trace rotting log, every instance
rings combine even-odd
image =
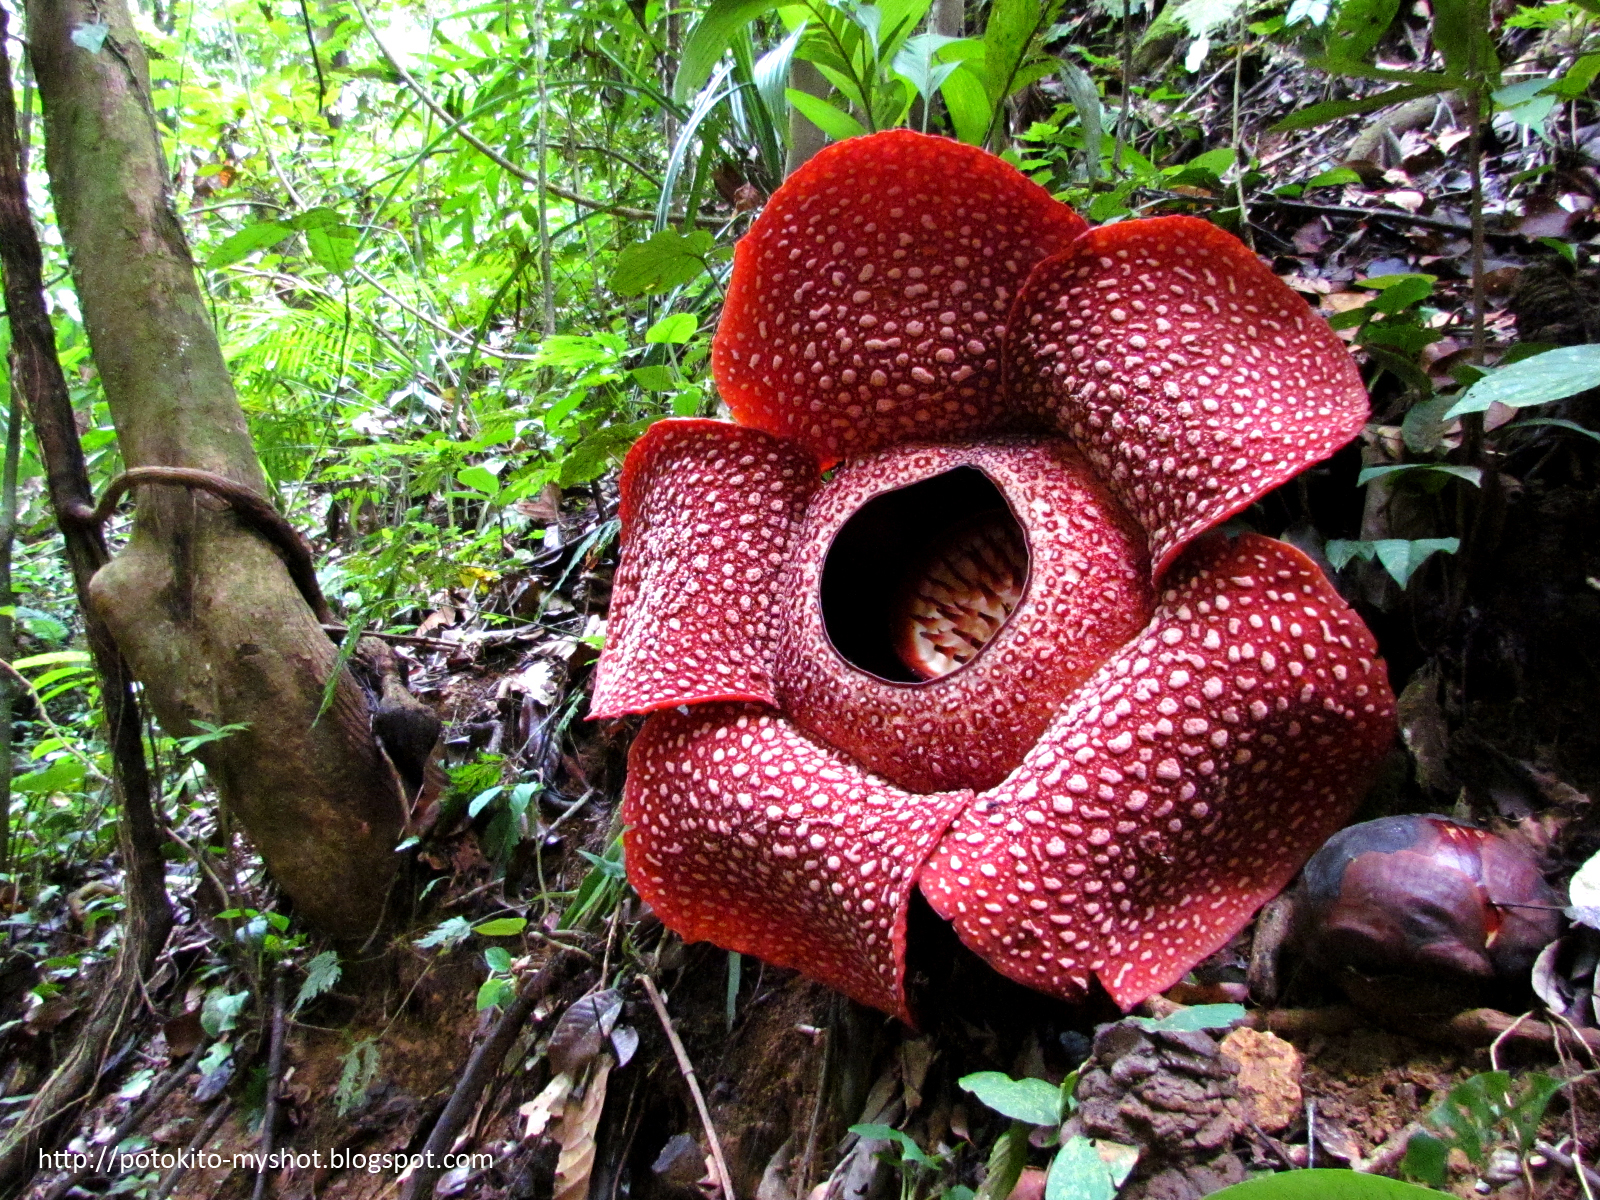
[[[136,517],[129,545],[93,577],[90,606],[112,635],[165,730],[176,737],[200,732],[196,722],[244,727],[197,750],[222,798],[246,829],[273,875],[305,920],[338,938],[365,938],[378,926],[397,867],[393,849],[404,821],[399,790],[370,733],[367,697],[351,674],[342,671],[327,711],[317,716],[338,655],[275,552],[224,504],[183,486],[139,486]],[[265,497],[267,487],[199,288],[186,239],[178,223],[151,103],[146,58],[123,0],[28,0],[28,44],[43,104],[50,186],[93,352],[126,464],[211,471]],[[107,32],[100,46],[73,33],[103,26]]]

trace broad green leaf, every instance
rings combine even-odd
[[[1392,23],[1399,9],[1399,0],[1343,0],[1339,7],[1337,17],[1327,37],[1327,54],[1330,59],[1342,63],[1364,62]]]
[[[1446,464],[1414,463],[1410,464],[1396,464],[1364,468],[1358,476],[1358,486],[1363,486],[1372,481],[1402,472],[1441,475],[1459,478],[1477,486],[1481,486],[1481,468]]]
[[[788,102],[805,117],[835,141],[864,135],[867,131],[856,118],[820,98],[789,87],[785,92]]]
[[[342,276],[351,270],[355,263],[355,252],[359,243],[360,231],[353,226],[345,224],[326,224],[307,229],[305,235],[307,246],[315,261],[327,271]]]
[[[1600,386],[1600,345],[1583,345],[1554,349],[1490,371],[1465,391],[1446,415],[1450,417],[1487,410],[1492,403],[1499,403],[1516,409],[1560,400]]]
[[[666,228],[655,233],[648,240],[627,245],[618,255],[610,283],[612,290],[623,297],[662,292],[690,281],[704,269],[706,256],[712,250],[713,238],[709,231],[697,230],[685,234]]]
[[[1494,83],[1499,79],[1499,64],[1494,45],[1489,0],[1432,0],[1433,17],[1432,34],[1435,47],[1439,50],[1450,73]]]
[[[1330,539],[1323,550],[1336,571],[1341,569],[1358,556],[1366,562],[1376,558],[1398,585],[1403,589],[1418,568],[1435,553],[1458,553],[1460,545],[1459,538],[1437,538],[1433,539],[1382,539],[1371,541]]]
[[[679,104],[687,104],[699,93],[736,34],[757,17],[777,7],[775,0],[714,0],[686,38],[673,85],[673,98]]]
[[[528,923],[526,919],[508,917],[490,920],[473,926],[473,932],[486,937],[504,937],[515,936],[523,932]]]
[[[673,391],[679,386],[679,378],[676,372],[670,367],[662,365],[650,365],[634,369],[631,374],[640,387],[648,391],[658,392]]]
[[[1347,167],[1335,167],[1314,177],[1306,183],[1306,187],[1318,187],[1335,186],[1360,183],[1361,178],[1358,173]]]
[[[887,1125],[867,1123],[850,1126],[848,1131],[866,1140],[877,1141],[888,1141],[899,1147],[903,1161],[911,1162],[930,1169],[938,1165],[907,1133]]]
[[[485,951],[483,956],[486,965],[491,972],[503,974],[510,972],[512,960],[508,951],[501,947],[491,947]]]
[[[53,760],[46,768],[16,777],[11,782],[12,792],[25,794],[48,795],[59,792],[66,793],[79,792],[83,790],[86,771],[82,763],[68,755]]]
[[[688,342],[698,329],[698,319],[695,314],[687,312],[678,312],[664,317],[652,324],[643,337],[646,344],[682,344]]]
[[[988,1160],[986,1174],[974,1200],[1006,1200],[1014,1189],[1027,1160],[1029,1146],[1028,1125],[1020,1121],[1014,1121],[1006,1132],[997,1140]]]
[[[1446,1143],[1430,1134],[1419,1132],[1412,1135],[1408,1142],[1401,1168],[1404,1173],[1425,1183],[1440,1187],[1446,1186],[1448,1179],[1448,1147]]]
[[[937,53],[957,39],[933,33],[925,33],[907,40],[894,57],[893,69],[906,79],[926,101],[931,101],[945,81],[959,66],[958,62],[941,62],[936,59]]]
[[[993,113],[993,107],[988,100],[985,82],[986,69],[981,58],[961,60],[959,69],[948,76],[941,85],[940,92],[959,140],[970,145],[981,145],[986,136]]]
[[[1034,1125],[1045,1126],[1056,1124],[1061,1120],[1062,1097],[1060,1088],[1043,1080],[1031,1078],[1016,1080],[1000,1072],[989,1071],[970,1074],[958,1080],[958,1085],[992,1109],[1012,1119]]]
[[[1583,96],[1600,71],[1600,53],[1582,55],[1560,78],[1551,90],[1564,99],[1576,99]]]
[[[1234,1185],[1213,1194],[1210,1200],[1431,1200],[1438,1200],[1444,1193],[1381,1176],[1349,1170],[1315,1168],[1284,1172]]]
[[[213,269],[225,267],[241,260],[256,250],[276,244],[292,234],[293,230],[289,225],[279,221],[272,220],[257,222],[246,226],[228,237],[213,250],[206,260],[206,267]]]
[[[456,479],[465,486],[492,497],[500,491],[500,485],[496,473],[483,465],[470,465],[457,472]]]
[[[1117,1187],[1106,1164],[1089,1139],[1080,1135],[1067,1139],[1061,1146],[1050,1165],[1046,1179],[1044,1200],[1115,1200]]]
[[[1180,1008],[1167,1016],[1159,1018],[1129,1018],[1145,1030],[1193,1031],[1228,1028],[1246,1016],[1243,1006],[1236,1004],[1207,1004]]]

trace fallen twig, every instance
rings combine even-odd
[[[261,1158],[252,1194],[252,1200],[262,1200],[269,1174],[268,1163],[273,1150],[275,1121],[277,1116],[279,1091],[281,1086],[287,1018],[285,1000],[284,973],[281,965],[274,977],[272,1018],[267,1075],[267,1087],[261,1133]]]
[[[1583,1164],[1574,1157],[1559,1150],[1551,1144],[1541,1141],[1535,1141],[1534,1150],[1578,1176],[1585,1186],[1586,1191],[1591,1187],[1600,1186],[1600,1173]]]
[[[639,979],[644,987],[677,1059],[678,1065],[693,1098],[705,1131],[713,1159],[717,1169],[724,1200],[736,1200],[731,1178],[716,1131],[690,1059],[673,1025],[662,998],[652,979],[646,975],[640,975]]]
[[[563,950],[558,952],[523,984],[517,996],[506,1008],[490,1033],[473,1052],[449,1100],[434,1126],[423,1148],[423,1162],[437,1162],[452,1149],[458,1135],[476,1108],[478,1097],[495,1073],[537,1004],[573,965],[573,955]],[[405,1182],[400,1200],[429,1200],[443,1167],[418,1166]]]
[[[1352,206],[1318,204],[1279,197],[1263,197],[1261,202],[1273,207],[1297,209],[1322,214],[1384,219],[1417,226],[1470,235],[1472,231],[1471,225],[1442,218],[1411,213],[1400,209],[1374,209]],[[1495,236],[1523,237],[1522,234],[1494,232]]]

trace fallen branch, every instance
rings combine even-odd
[[[263,1200],[269,1173],[268,1165],[274,1146],[274,1125],[277,1117],[282,1076],[287,1021],[285,998],[284,969],[280,964],[274,979],[272,1020],[267,1071],[265,1106],[261,1130],[260,1164],[253,1189],[252,1200]]]
[[[201,1127],[187,1145],[184,1153],[180,1154],[177,1162],[160,1182],[150,1200],[164,1200],[181,1180],[194,1153],[203,1148],[232,1111],[232,1100],[224,1097],[217,1104]]]
[[[718,1174],[724,1200],[736,1200],[731,1178],[719,1140],[692,1064],[667,1012],[664,1002],[652,979],[646,975],[640,975],[639,979],[644,987],[677,1059],[679,1068],[695,1102]]]

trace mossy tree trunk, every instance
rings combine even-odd
[[[308,922],[340,938],[365,938],[379,923],[396,867],[393,851],[404,819],[398,787],[371,736],[366,695],[348,672],[343,672],[328,711],[316,717],[337,653],[274,551],[219,502],[200,492],[169,486],[141,486],[132,540],[93,580],[90,601],[126,658],[165,730],[176,737],[200,733],[196,722],[247,727],[198,751],[225,802],[250,834],[275,878]],[[123,0],[27,0],[29,50],[43,104],[50,187],[94,355],[127,466],[178,466],[212,471],[266,495],[266,482],[231,383],[176,214],[151,102],[146,60]]]

